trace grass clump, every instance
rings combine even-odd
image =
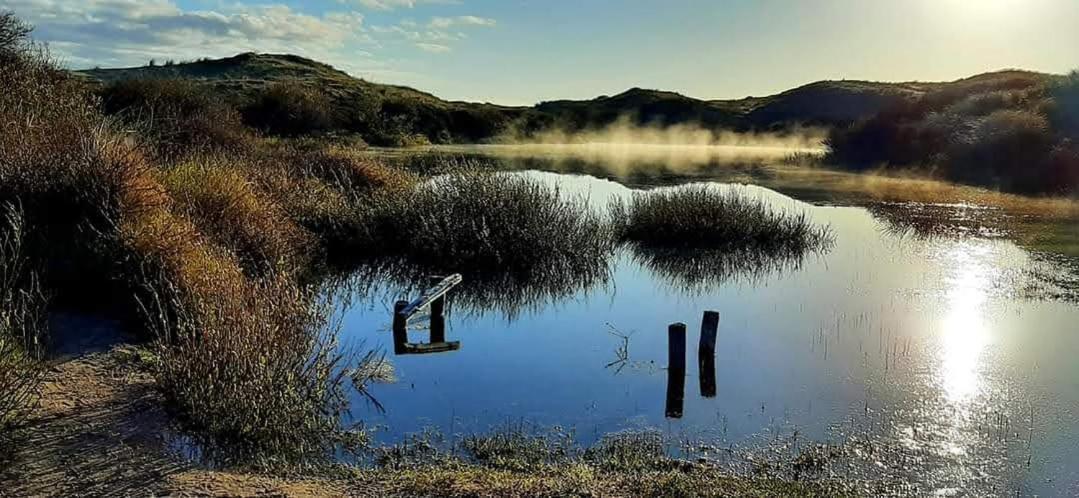
[[[578,456],[579,451],[572,434],[556,428],[541,434],[534,434],[523,427],[507,427],[485,435],[473,435],[462,439],[461,446],[469,456],[481,464],[491,468],[518,471],[538,470],[540,468],[565,463]]]
[[[155,378],[169,405],[187,428],[195,432],[209,460],[222,464],[290,465],[323,462],[338,448],[353,449],[364,442],[364,435],[343,426],[342,416],[349,407],[345,390],[349,378],[348,357],[338,350],[326,307],[312,306],[313,297],[287,280],[277,278],[230,289],[231,300],[168,302],[163,294],[156,303],[156,331],[163,339],[159,348]]]
[[[826,246],[832,238],[829,228],[815,225],[805,214],[793,214],[773,209],[762,201],[704,186],[688,186],[674,189],[662,189],[638,194],[628,201],[614,200],[609,208],[622,240],[650,247],[739,250],[774,254],[789,253],[801,253]]]
[[[526,274],[536,271],[548,271],[554,273],[595,273],[600,270],[613,245],[609,229],[602,218],[580,200],[565,199],[557,189],[522,176],[492,173],[466,172],[440,176],[418,185],[409,195],[386,200],[373,208],[374,228],[369,238],[384,247],[395,249],[412,263],[443,272]]]
[[[243,171],[231,164],[227,157],[207,157],[190,160],[166,169],[160,174],[162,182],[182,212],[195,222],[202,232],[237,255],[241,264],[250,274],[261,275],[275,270],[284,271],[297,267],[311,245],[310,235],[295,224],[276,202],[247,178]]]
[[[105,113],[119,116],[122,120],[139,128],[143,137],[147,138],[161,156],[183,155],[192,151],[234,151],[248,148],[252,145],[253,137],[251,131],[246,128],[238,111],[218,96],[190,81],[178,79],[135,79],[115,82],[104,86],[99,92]]]

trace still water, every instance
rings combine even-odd
[[[676,455],[736,463],[733,455],[753,454],[759,459],[819,442],[842,448],[842,471],[861,478],[894,480],[903,493],[1079,495],[1079,308],[1064,288],[1075,280],[1054,257],[1021,248],[1003,231],[969,227],[933,234],[903,221],[928,209],[925,204],[802,201],[761,186],[715,182],[715,188],[732,189],[830,226],[836,239],[831,249],[799,260],[738,270],[714,261],[665,261],[623,247],[612,260],[608,277],[548,291],[500,289],[501,298],[450,300],[444,340],[460,342],[459,350],[423,355],[395,355],[390,324],[392,301],[417,294],[387,281],[356,294],[343,320],[346,338],[387,350],[397,381],[370,387],[385,412],[356,399],[356,416],[377,429],[380,440],[390,443],[429,428],[453,438],[513,424],[568,428],[583,445],[616,431],[662,431]],[[558,187],[563,195],[583,198],[597,210],[648,185],[617,178],[527,170],[515,172]],[[667,328],[674,321],[689,324],[686,378],[669,379]],[[719,311],[720,325],[714,363],[697,361],[699,329],[705,310]],[[978,220],[976,205],[940,205],[946,219]],[[428,342],[429,334],[419,321],[409,333],[410,343]]]

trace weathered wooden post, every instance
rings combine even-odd
[[[684,400],[686,356],[686,325],[681,323],[670,324],[668,331],[668,347],[669,351],[668,376],[665,413],[667,418],[681,418],[683,414]]]
[[[396,302],[394,306],[393,321],[392,329],[395,354],[403,354],[407,340],[407,324],[408,318],[402,311],[409,305],[408,301],[401,300]]]
[[[668,363],[668,369],[672,370],[677,369],[685,371],[686,361],[686,325],[683,323],[674,323],[669,326],[668,333],[669,358]]]
[[[438,316],[432,316],[430,320],[430,343],[435,344],[446,343],[445,326],[445,317],[440,315]]]
[[[702,397],[710,398],[716,396],[715,352],[719,321],[719,313],[714,311],[705,311],[702,321],[698,355],[698,365],[700,392]]]
[[[430,315],[432,319],[436,317],[442,317],[444,313],[446,299],[445,294],[443,294],[431,302],[430,307]],[[429,285],[433,288],[442,283],[445,278],[444,276],[431,276],[429,279]]]
[[[704,354],[714,355],[716,346],[719,321],[719,313],[715,311],[705,311],[702,319],[701,332],[699,344],[699,354],[703,356]]]

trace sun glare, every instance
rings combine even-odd
[[[945,297],[948,308],[941,324],[942,328],[940,383],[948,400],[953,403],[962,403],[977,395],[981,389],[981,376],[983,351],[990,341],[989,324],[985,318],[984,309],[994,269],[986,260],[990,247],[972,242],[959,243],[948,252],[946,259],[952,273],[948,279],[948,289]]]

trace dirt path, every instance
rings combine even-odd
[[[0,472],[0,496],[267,496],[339,496],[350,493],[341,485],[319,480],[292,481],[252,475],[206,471],[170,452],[166,440],[168,420],[153,389],[151,376],[125,365],[124,359],[132,354],[130,346],[117,346],[108,351],[91,353],[67,359],[53,366],[46,377],[40,406],[28,428],[14,464]]]

